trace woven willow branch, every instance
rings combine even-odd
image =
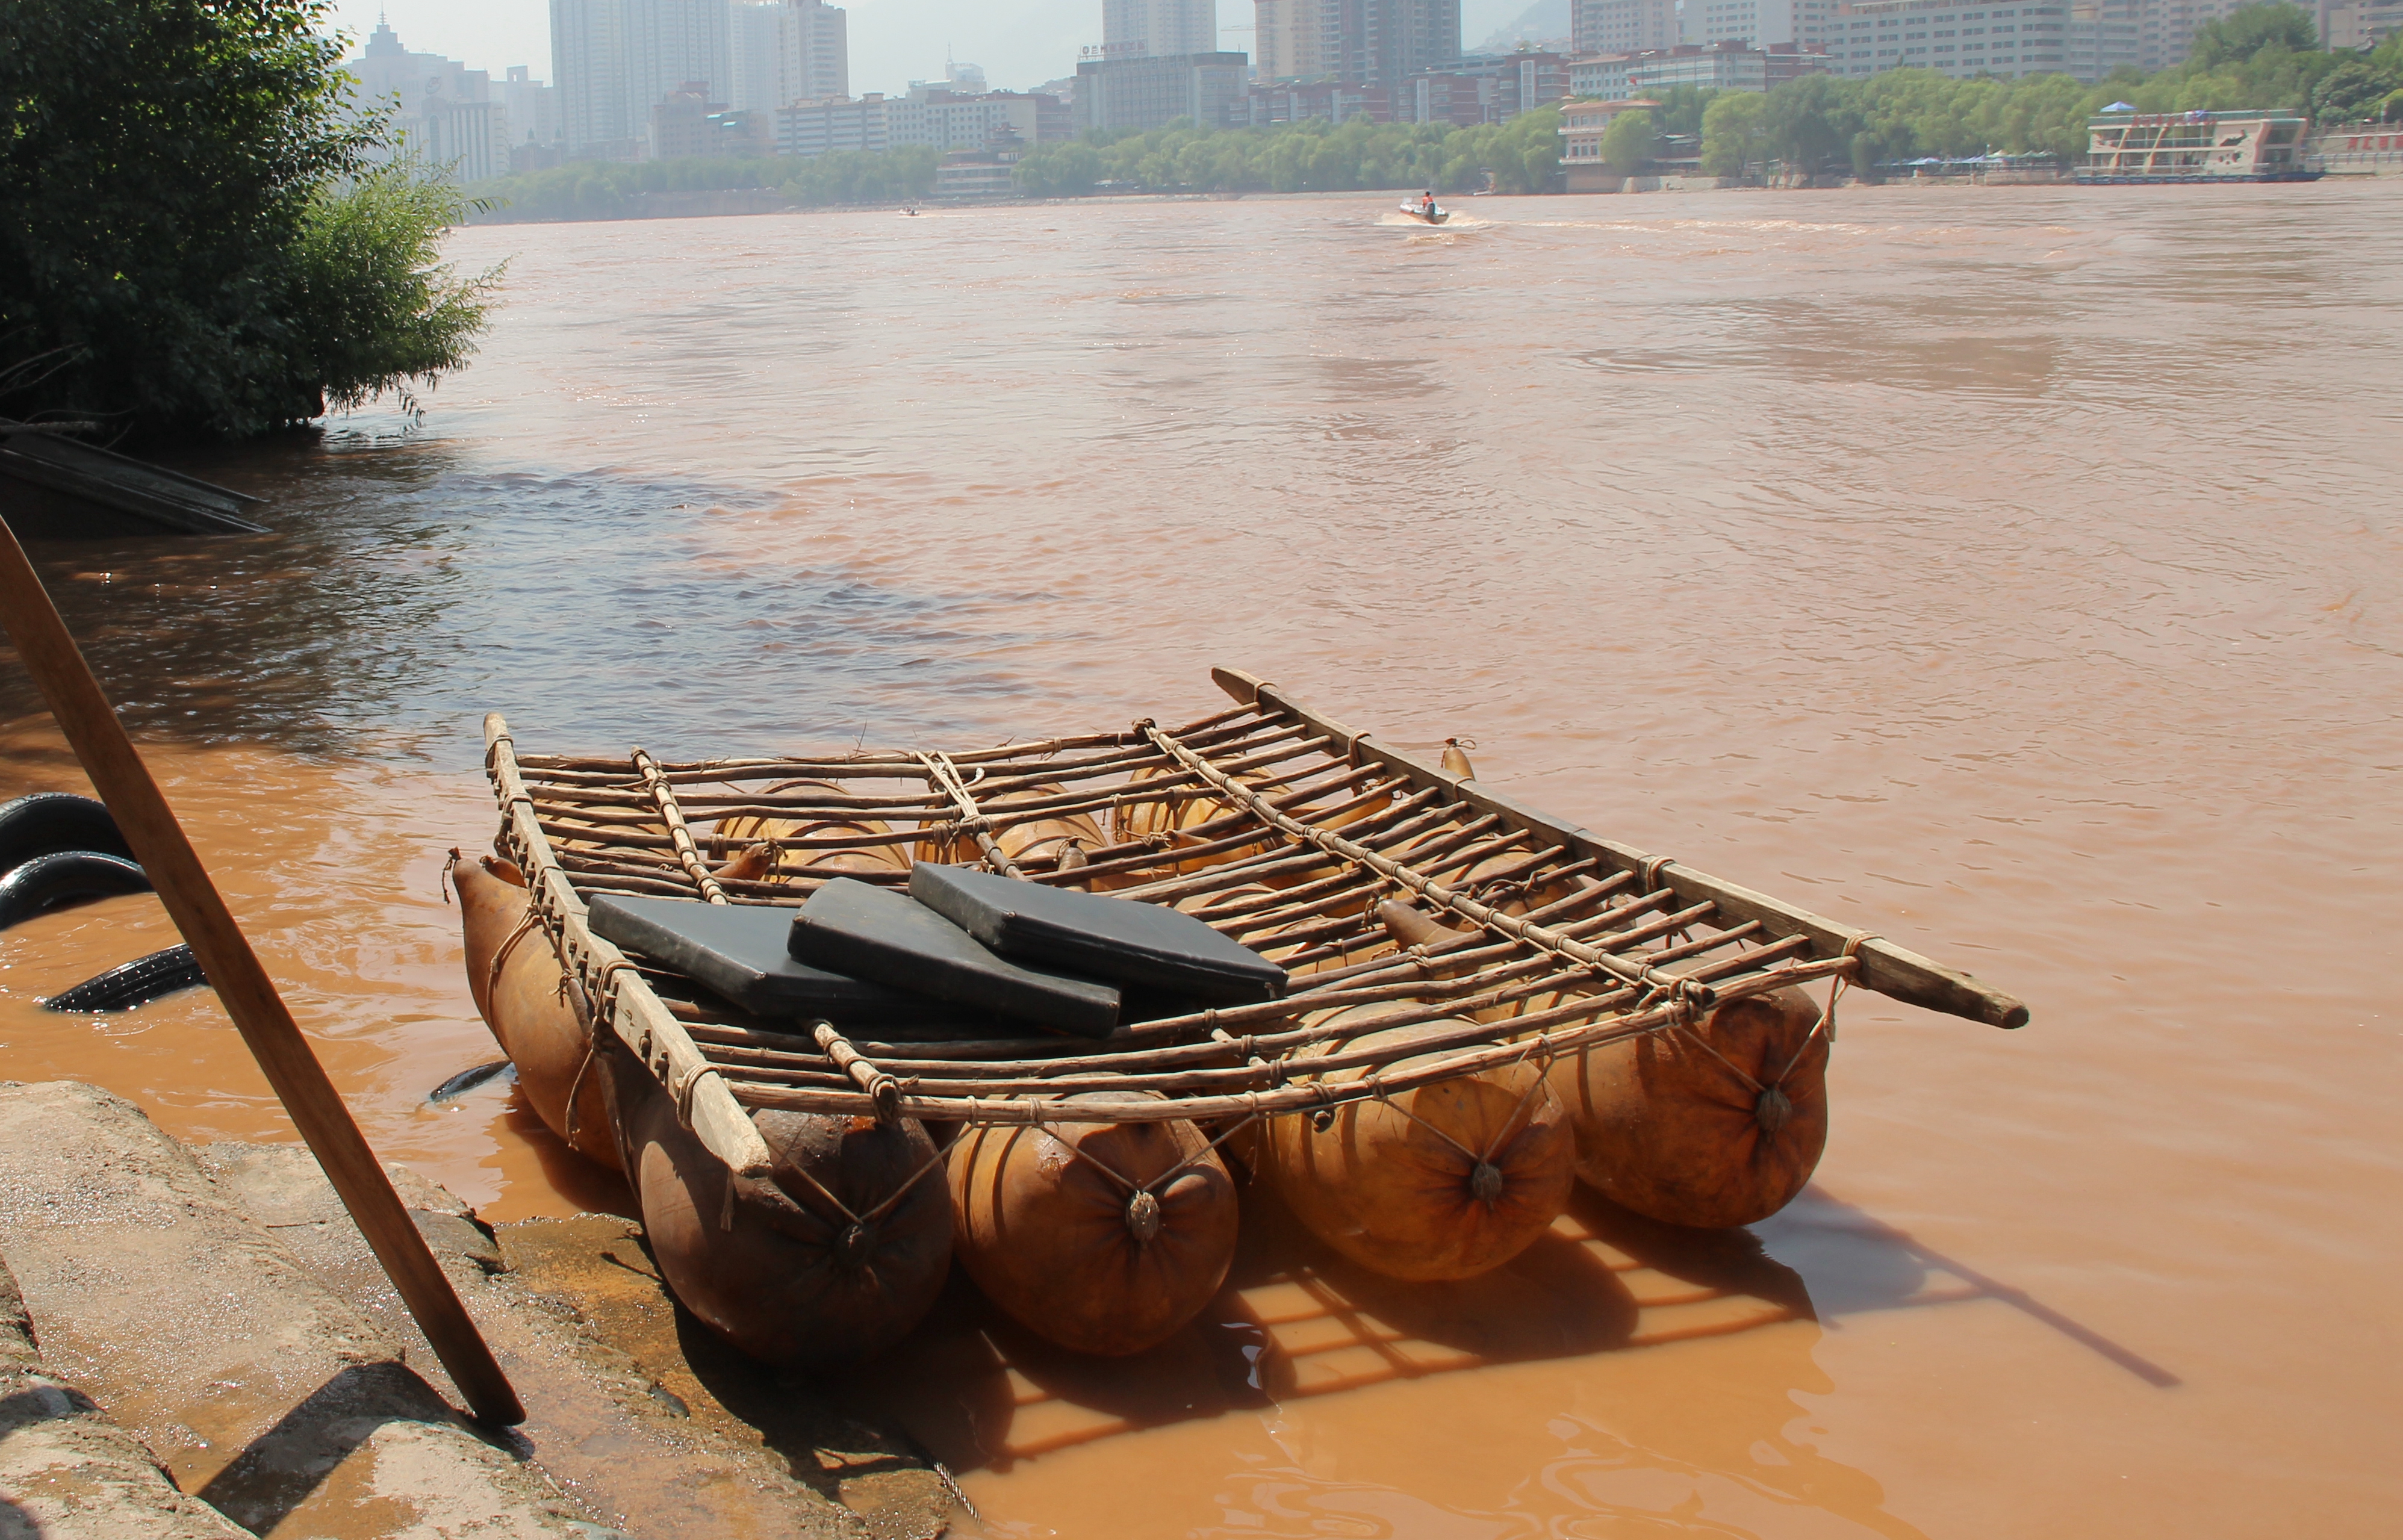
[[[1686,976],[1663,972],[1588,945],[1551,929],[1498,910],[1353,840],[1293,818],[1268,805],[1253,789],[1224,774],[1169,733],[1147,721],[1139,728],[1153,743],[1228,796],[1243,802],[1258,819],[1292,838],[1313,843],[1328,853],[1368,868],[1483,926],[1632,983],[1663,990],[1700,1007],[1716,1001],[1718,992]]]
[[[725,1080],[618,948],[589,930],[586,910],[534,816],[533,802],[516,763],[513,740],[504,717],[495,712],[485,716],[488,772],[504,812],[504,839],[527,879],[534,909],[581,981],[598,1019],[632,1050],[670,1093],[680,1118],[715,1158],[742,1175],[761,1179],[771,1170],[771,1157],[746,1112],[732,1096]]]

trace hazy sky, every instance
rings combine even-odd
[[[1079,46],[1101,41],[1101,0],[847,0],[853,90],[899,91],[910,79],[939,76],[947,45],[961,61],[981,63],[996,88],[1025,89],[1074,73]],[[338,0],[338,22],[362,43],[382,12],[409,49],[443,54],[498,76],[508,64],[531,64],[536,78],[549,80],[549,0]],[[1529,0],[1464,0],[1464,31],[1472,45],[1524,10]],[[1252,53],[1252,0],[1218,0],[1222,49]]]

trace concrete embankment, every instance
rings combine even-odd
[[[907,1449],[837,1417],[748,1361],[721,1362],[661,1292],[631,1222],[604,1215],[486,1229],[454,1196],[395,1166],[398,1189],[527,1404],[529,1422],[504,1434],[480,1430],[456,1410],[457,1397],[306,1149],[297,1145],[179,1145],[129,1103],[90,1086],[0,1084],[0,1257],[14,1276],[0,1312],[0,1537],[114,1536],[562,1537],[732,1535],[923,1537],[940,1533],[951,1508],[949,1480]]]

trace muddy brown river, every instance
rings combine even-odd
[[[2403,184],[1844,192],[1479,201],[1440,232],[1388,224],[1381,196],[474,229],[451,243],[458,262],[510,265],[484,355],[429,398],[422,425],[385,411],[342,421],[324,441],[215,456],[196,468],[271,499],[253,539],[39,547],[36,558],[373,1141],[503,1219],[625,1204],[497,1085],[434,1109],[427,1089],[494,1051],[465,993],[441,856],[491,839],[479,717],[504,710],[528,751],[759,752],[858,742],[965,745],[1216,710],[1208,665],[1239,664],[1401,745],[1470,737],[1485,781],[1605,833],[1897,939],[2022,994],[2035,1020],[2014,1034],[1851,993],[1830,1072],[1835,1126],[1812,1189],[1751,1232],[1685,1236],[1572,1211],[1556,1280],[1447,1299],[1257,1275],[1203,1320],[1226,1352],[1103,1366],[935,1331],[858,1380],[950,1464],[992,1537],[2216,1536],[2390,1534],[2402,1504],[2402,1032],[2393,923],[2403,847]],[[209,994],[105,1019],[49,1015],[34,1000],[174,937],[146,896],[44,917],[0,936],[0,1074],[97,1080],[187,1137],[292,1135]],[[0,668],[0,766],[15,789],[79,784],[13,660]]]

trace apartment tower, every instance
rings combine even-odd
[[[1304,80],[1332,79],[1350,84],[1394,88],[1412,76],[1457,63],[1461,56],[1459,0],[1256,0],[1256,47],[1259,78]]]
[[[1182,56],[1216,51],[1216,0],[1104,0],[1104,57],[1113,59]]]

